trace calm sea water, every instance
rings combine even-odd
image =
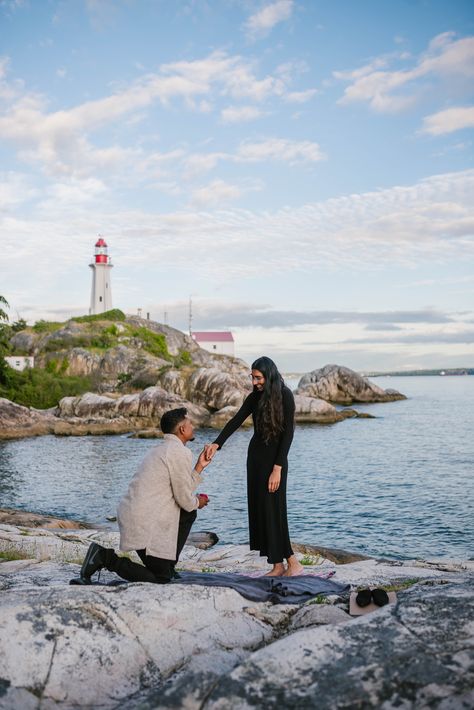
[[[359,410],[374,414],[376,419],[347,420],[330,426],[306,425],[297,426],[289,462],[288,502],[291,537],[296,541],[343,548],[373,555],[402,558],[429,557],[473,558],[474,554],[474,405],[474,377],[426,377],[376,378],[376,383],[383,387],[392,387],[408,395],[408,400],[393,403],[355,406]],[[157,441],[132,439],[125,436],[95,437],[48,437],[0,442],[0,507],[11,507],[104,524],[107,515],[114,515],[117,504],[137,466],[149,448],[156,445]],[[240,430],[233,435],[208,469],[201,490],[211,495],[211,504],[199,514],[195,529],[216,531],[222,542],[247,543],[247,516],[245,458],[251,430]],[[196,456],[204,442],[214,439],[216,432],[201,429],[191,447]]]

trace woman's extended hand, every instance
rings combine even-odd
[[[213,443],[211,444],[206,444],[204,447],[204,453],[207,461],[211,461],[212,459],[219,447],[218,444]]]
[[[280,485],[281,477],[281,466],[274,466],[271,474],[268,481],[268,489],[271,494],[277,491]]]

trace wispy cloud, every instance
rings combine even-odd
[[[264,160],[274,160],[283,161],[291,163],[304,162],[317,162],[325,159],[325,156],[317,143],[309,141],[298,141],[278,138],[274,138],[256,142],[247,141],[241,144],[237,152],[237,159],[240,161],[256,162]]]
[[[199,207],[219,206],[224,203],[238,199],[242,193],[241,189],[235,185],[227,183],[222,180],[214,180],[209,184],[193,191],[192,196],[192,203]]]
[[[278,0],[264,6],[258,11],[250,16],[245,23],[244,28],[249,38],[254,39],[267,36],[276,25],[289,19],[292,14],[294,6],[293,0]]]
[[[240,56],[231,56],[221,51],[217,51],[202,59],[163,64],[157,73],[144,75],[134,82],[107,96],[80,104],[72,108],[55,111],[48,110],[48,102],[45,96],[26,91],[21,82],[6,80],[9,63],[7,57],[0,61],[0,96],[8,101],[7,108],[0,112],[0,132],[4,140],[16,145],[20,159],[29,163],[38,163],[48,175],[82,177],[95,174],[99,170],[107,170],[109,174],[123,169],[142,156],[139,148],[123,147],[119,145],[95,146],[93,140],[94,132],[129,115],[133,117],[143,120],[145,112],[157,103],[165,111],[173,101],[181,101],[187,111],[208,112],[213,110],[215,97],[250,102],[244,105],[231,105],[221,111],[221,119],[228,123],[252,120],[264,114],[260,103],[272,97],[280,100],[305,101],[314,90],[291,92],[288,85],[292,78],[282,77],[281,72],[259,78],[253,64]]]
[[[397,311],[356,311],[278,310],[268,306],[248,303],[224,304],[203,300],[195,302],[195,309],[200,325],[203,329],[215,328],[237,328],[292,329],[304,326],[336,326],[359,325],[371,330],[389,331],[398,330],[407,325],[423,326],[437,324],[448,324],[455,323],[455,315],[432,309]],[[168,312],[172,314],[175,321],[180,318],[180,314],[186,312],[185,301],[167,305]],[[370,341],[369,335],[366,340]]]
[[[350,83],[340,101],[341,105],[356,102],[367,102],[374,111],[385,112],[394,112],[402,110],[410,106],[417,100],[420,89],[420,81],[428,77],[448,80],[455,77],[469,81],[474,75],[474,37],[455,39],[454,32],[447,32],[437,36],[431,41],[427,50],[419,57],[411,68],[390,70],[386,67],[397,59],[403,61],[410,61],[411,57],[404,54],[392,55],[376,58],[366,65],[354,70],[332,72],[335,78]]]
[[[15,215],[15,190],[8,192],[11,213],[7,223],[0,217],[3,266],[13,271],[22,264],[18,248],[20,242],[31,263],[43,258],[43,235],[61,241],[64,228],[64,212],[68,213],[68,234],[81,235],[85,246],[100,225],[106,225],[118,258],[130,259],[130,243],[139,238],[143,248],[133,253],[133,260],[147,270],[150,263],[167,263],[168,267],[191,271],[198,260],[201,274],[216,281],[249,278],[261,273],[261,263],[248,260],[249,249],[267,254],[265,268],[275,273],[313,272],[320,269],[337,272],[378,270],[388,263],[408,267],[432,261],[442,263],[451,258],[466,260],[474,257],[472,195],[474,191],[474,170],[436,176],[408,186],[346,196],[296,207],[263,212],[231,208],[221,209],[220,201],[238,199],[239,191],[259,188],[251,184],[234,184],[228,181],[213,181],[194,195],[195,205],[214,205],[214,211],[150,212],[113,204],[108,193],[100,194],[101,184],[89,186],[98,190],[93,206],[85,211],[76,191],[89,190],[87,181],[81,189],[77,183],[71,183],[69,190],[55,190],[53,202],[50,194],[28,217]],[[58,256],[65,268],[78,261],[75,242]]]
[[[260,108],[253,106],[229,106],[221,111],[221,118],[224,123],[240,123],[254,120],[262,116],[263,112]]]
[[[468,107],[454,107],[440,111],[424,118],[423,123],[423,132],[433,135],[440,135],[468,128],[474,127],[474,106]]]

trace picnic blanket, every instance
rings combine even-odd
[[[329,575],[304,575],[292,577],[272,577],[266,576],[252,577],[234,573],[196,572],[180,571],[180,578],[171,580],[171,584],[178,584],[225,587],[229,587],[240,593],[244,597],[255,602],[269,601],[273,603],[296,604],[301,604],[318,595],[339,594],[348,590],[351,585],[335,582],[328,578]]]

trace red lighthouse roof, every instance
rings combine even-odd
[[[107,247],[105,240],[101,237],[100,236],[95,245],[95,247]]]

